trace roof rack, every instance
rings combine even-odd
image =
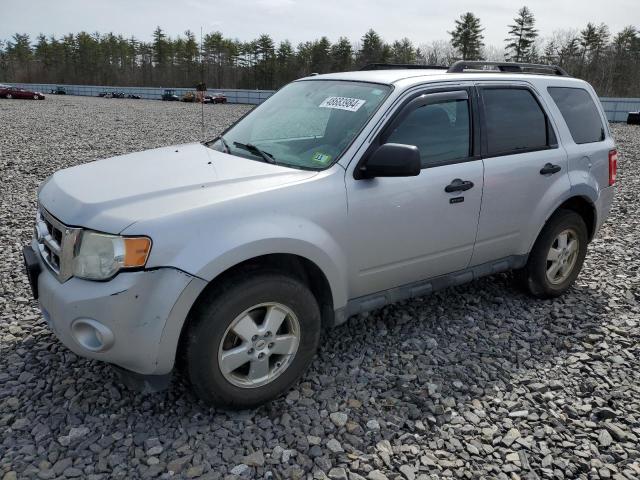
[[[431,65],[409,64],[378,63],[374,63],[366,65],[360,69],[361,71],[380,70],[407,69],[431,69],[448,70],[449,67],[440,65]]]
[[[564,69],[556,65],[552,65],[525,63],[505,62],[477,61],[459,60],[448,68],[447,73],[463,73],[471,69],[475,73],[481,72],[490,73],[497,73],[496,70],[501,73],[518,73],[541,74],[547,74],[551,73],[560,76],[570,76]]]

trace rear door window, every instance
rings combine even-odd
[[[548,92],[558,107],[568,127],[575,144],[583,144],[603,141],[605,138],[605,131],[600,114],[589,92],[581,88],[553,87],[548,87]]]
[[[483,102],[485,121],[487,156],[495,156],[544,149],[555,144],[555,137],[544,112],[531,92],[525,88],[503,88],[486,87],[481,89]]]

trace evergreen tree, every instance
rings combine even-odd
[[[171,51],[167,37],[163,30],[158,26],[153,33],[153,43],[154,57],[153,59],[156,65],[162,68],[169,63],[170,59]]]
[[[331,65],[331,44],[327,37],[323,36],[320,40],[313,42],[311,48],[311,55],[310,64],[311,72],[316,73],[326,73],[330,71]]]
[[[511,61],[520,62],[524,62],[531,61],[532,54],[532,50],[535,40],[538,36],[538,32],[534,27],[535,23],[535,19],[532,12],[525,6],[519,10],[517,15],[514,19],[514,24],[509,25],[509,37],[505,40],[507,43],[506,47],[507,53],[506,58]]]
[[[257,72],[256,88],[266,89],[270,89],[274,88],[275,68],[275,45],[273,39],[267,34],[262,34],[255,43],[256,62]]]
[[[395,41],[391,46],[391,58],[392,62],[396,63],[405,64],[412,64],[416,63],[417,59],[417,53],[412,43],[409,39],[405,37],[399,41]]]
[[[296,60],[294,48],[288,40],[283,40],[279,45],[276,51],[276,81],[278,85],[284,84],[296,78]]]
[[[453,31],[448,33],[451,35],[451,44],[458,52],[463,60],[476,60],[481,59],[481,50],[484,45],[482,31],[485,29],[481,28],[480,19],[470,12],[461,15],[459,20],[455,20],[455,27]]]
[[[358,53],[358,63],[362,66],[373,63],[383,63],[387,61],[389,53],[389,49],[384,47],[385,45],[380,36],[371,28],[362,38],[362,46]]]
[[[331,69],[333,71],[348,71],[352,69],[354,52],[350,41],[345,37],[340,37],[337,43],[333,44],[331,48],[331,58],[332,62]]]
[[[225,37],[220,31],[204,35],[201,56],[198,38],[190,31],[171,39],[158,26],[153,33],[152,42],[142,42],[113,33],[70,33],[61,37],[40,35],[32,42],[26,34],[16,34],[8,39],[0,39],[0,82],[21,82],[178,87],[193,87],[200,79],[202,69],[206,83],[212,88],[277,88],[292,80],[308,74],[350,70],[367,63],[382,62],[434,64],[448,65],[459,57],[476,58],[477,49],[469,49],[460,28],[460,46],[453,45],[458,29],[452,33],[449,40],[434,41],[416,48],[407,37],[387,45],[374,30],[368,31],[355,47],[347,38],[341,37],[333,45],[327,37],[301,43],[295,48],[286,40],[276,46],[268,34],[247,42]],[[512,29],[509,54],[521,61],[541,61],[559,64],[573,75],[589,81],[600,95],[640,97],[640,36],[635,26],[626,27],[611,38],[607,25],[588,24],[581,30],[556,31],[544,45],[537,41],[533,18],[528,10],[522,9]],[[493,60],[503,59],[503,51],[493,46],[482,47],[478,56]],[[455,27],[462,27],[469,18],[467,14],[460,17]]]

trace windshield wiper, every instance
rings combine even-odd
[[[233,142],[234,146],[248,151],[263,158],[265,162],[272,164],[277,164],[273,155],[269,153],[262,150],[256,146],[252,144],[248,143],[249,144],[245,144],[238,142]],[[226,141],[224,144],[226,145]]]

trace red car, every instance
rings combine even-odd
[[[221,103],[227,103],[227,97],[220,93],[215,93],[212,95],[205,95],[204,98],[204,103],[210,103],[214,104]]]
[[[42,100],[46,97],[41,93],[32,91],[17,87],[12,86],[2,85],[0,88],[0,98],[4,98],[11,99],[15,98],[18,99],[27,99]]]

